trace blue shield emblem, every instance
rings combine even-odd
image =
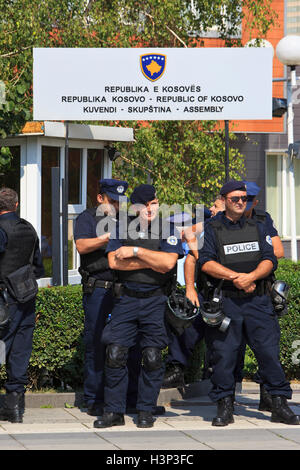
[[[150,81],[155,81],[160,78],[163,74],[165,70],[166,66],[166,56],[162,54],[152,53],[148,53],[150,54],[145,54],[140,56],[140,64],[143,75]]]

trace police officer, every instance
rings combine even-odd
[[[77,249],[80,255],[80,266],[79,271],[82,277],[83,291],[83,304],[85,316],[84,331],[85,360],[84,365],[84,401],[86,405],[88,414],[95,416],[102,414],[103,398],[103,389],[104,383],[103,379],[105,355],[105,346],[101,341],[101,335],[108,317],[113,307],[112,287],[113,283],[113,273],[109,267],[105,251],[111,232],[115,228],[119,210],[120,197],[124,197],[128,186],[127,182],[113,179],[101,179],[99,183],[99,188],[97,196],[98,207],[87,209],[80,214],[76,220],[74,235]]]
[[[260,191],[260,187],[254,182],[244,181],[242,182],[245,184],[247,192],[247,203],[244,214],[246,218],[250,218],[263,224],[267,234],[267,240],[272,246],[277,259],[284,257],[284,248],[273,220],[268,212],[256,208],[259,201],[257,196]],[[258,371],[254,377],[255,381],[260,384],[260,400],[258,409],[262,411],[272,411],[272,398],[265,389],[265,388],[262,382]],[[246,347],[246,343],[244,340],[239,351],[236,371],[235,373],[237,382],[242,382],[243,376],[244,359]]]
[[[174,233],[164,235],[164,227],[158,214],[159,205],[154,186],[142,184],[135,189],[130,198],[138,213],[138,217],[129,224],[127,230],[121,227],[120,222],[117,238],[110,240],[107,248],[109,265],[113,269],[117,271],[118,279],[122,286],[120,297],[116,299],[110,322],[105,328],[104,335],[107,346],[105,374],[104,415],[94,422],[94,427],[101,428],[124,424],[124,414],[126,410],[126,394],[128,379],[126,363],[129,348],[134,345],[138,334],[142,351],[142,365],[138,383],[137,408],[138,412],[137,427],[152,427],[154,422],[153,413],[156,404],[164,374],[162,351],[167,345],[168,341],[164,320],[164,315],[168,291],[174,276],[174,270],[178,258],[183,256],[180,238]]]
[[[25,408],[25,387],[28,383],[27,370],[32,350],[32,342],[35,323],[35,304],[38,287],[35,279],[43,276],[44,272],[37,234],[31,224],[18,216],[16,212],[18,205],[18,194],[10,188],[1,188],[0,194],[0,295],[4,296],[8,304],[9,322],[6,328],[2,333],[1,344],[5,349],[7,378],[5,384],[6,395],[4,405],[0,410],[0,419],[16,423],[22,422]]]
[[[231,181],[224,185],[220,192],[225,201],[225,212],[206,222],[205,226],[203,247],[199,252],[199,266],[206,279],[204,286],[204,297],[211,302],[211,293],[210,286],[217,287],[223,278],[223,313],[232,320],[225,333],[214,327],[208,327],[206,333],[213,369],[211,379],[213,386],[209,395],[212,400],[218,404],[218,412],[212,423],[215,426],[225,426],[233,422],[233,399],[235,388],[234,372],[237,360],[237,353],[244,334],[258,361],[261,376],[267,390],[272,396],[272,421],[290,424],[300,424],[300,417],[294,414],[287,404],[287,398],[291,398],[292,392],[279,361],[279,333],[276,319],[268,291],[268,277],[277,266],[277,261],[271,245],[266,241],[267,235],[263,225],[244,216],[247,200],[246,188],[243,182]]]
[[[168,353],[166,361],[167,365],[162,388],[164,389],[176,387],[180,387],[184,385],[184,372],[197,344],[204,339],[205,326],[200,314],[191,326],[186,329],[179,337],[169,331],[169,338]],[[193,303],[198,306],[200,305],[198,294],[195,289],[195,280],[196,260],[198,257],[198,241],[199,236],[203,231],[203,223],[199,222],[193,226],[185,228],[183,235],[190,249],[186,257],[184,265],[184,273],[187,298]],[[215,215],[219,211],[224,210],[224,203],[218,196],[210,208],[211,209],[204,208],[204,221]],[[204,378],[206,378],[208,373],[207,363],[204,368]]]
[[[259,202],[257,196],[261,188],[254,182],[244,181],[247,191],[247,203],[245,211],[245,215],[247,218],[251,218],[260,222],[264,224],[267,234],[271,239],[272,244],[275,256],[279,259],[284,257],[284,248],[273,220],[268,212],[255,208]]]

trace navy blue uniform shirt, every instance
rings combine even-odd
[[[215,216],[204,223],[204,231],[201,235],[204,239],[203,247],[199,251],[199,257],[198,261],[201,268],[207,261],[214,261],[219,262],[215,233],[211,225],[211,221],[216,220],[220,220],[230,230],[237,230],[244,226],[246,219],[243,215],[235,224],[225,216],[225,212],[220,212]],[[273,264],[273,270],[277,269],[277,258],[275,257],[269,234],[267,232],[264,224],[257,222],[261,253],[261,261],[266,260],[270,260]]]
[[[178,259],[184,257],[184,252],[181,241],[179,233],[174,224],[170,224],[170,235],[167,239],[163,239],[160,241],[159,250],[165,252],[170,253],[174,253],[178,254]],[[119,236],[120,230],[119,224],[117,224],[116,237],[115,239],[110,239],[105,253],[113,252],[124,245],[124,240]],[[152,285],[141,284],[130,282],[129,281],[126,285],[132,289],[137,290],[150,290],[156,288]],[[150,230],[150,225],[149,227],[148,233]]]
[[[74,240],[82,239],[86,239],[97,238],[98,236],[96,232],[97,223],[95,219],[89,211],[85,210],[77,217],[74,230]],[[93,273],[93,277],[102,280],[113,280],[113,274],[110,269],[99,273]]]
[[[37,278],[41,278],[44,274],[44,268],[42,260],[42,258],[39,246],[39,241],[37,238],[33,259],[33,263],[34,273],[36,277]],[[3,253],[6,249],[7,242],[8,240],[6,232],[2,229],[0,227],[0,253]],[[17,214],[14,212],[10,212],[0,215],[0,220],[6,219],[10,219],[19,218]]]

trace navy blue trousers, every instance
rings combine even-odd
[[[24,392],[25,387],[28,383],[27,371],[32,350],[32,343],[35,324],[35,299],[29,301],[23,304],[17,303],[11,298],[9,298],[9,307],[11,319],[8,329],[2,339],[5,348],[6,366],[7,380],[6,378],[5,386],[6,392],[16,392],[20,393]]]
[[[108,316],[111,312],[113,307],[113,298],[111,289],[95,288],[94,293],[83,295],[83,304],[85,316],[84,331],[85,360],[84,365],[84,400],[88,406],[90,405],[103,403],[104,387],[104,374],[105,352],[105,345],[101,342],[101,338]]]
[[[205,335],[205,330],[206,326],[202,318],[201,314],[199,314],[191,326],[185,329],[182,335],[178,336],[173,333],[169,328],[168,331],[169,341],[168,350],[167,363],[178,363],[182,365],[182,366],[187,368],[188,362],[194,351],[195,346],[204,339]],[[203,298],[201,294],[198,294],[199,302],[203,301]]]
[[[175,335],[169,328],[168,331],[169,341],[168,350],[167,363],[178,363],[187,368],[188,362],[194,351],[195,346],[204,339],[205,331],[205,324],[203,321],[201,314],[199,314],[192,325],[185,329],[183,333],[179,336]]]
[[[206,328],[206,338],[210,352],[210,359],[213,369],[211,379],[213,387],[209,395],[214,402],[235,392],[235,370],[241,345],[244,337],[247,343],[255,354],[258,364],[261,378],[267,391],[272,395],[281,395],[291,399],[292,392],[279,360],[279,351],[280,331],[278,322],[269,296],[264,295],[245,299],[236,299],[224,298],[224,313],[231,318],[231,323],[225,333],[220,332],[217,328]]]
[[[102,334],[107,321],[108,315],[112,313],[114,300],[111,289],[95,288],[94,293],[83,295],[83,305],[85,314],[84,333],[85,358],[84,365],[84,400],[87,405],[100,404],[104,403],[104,371],[106,351],[106,345],[102,341]],[[128,399],[128,405],[134,407],[136,403],[141,352],[135,347],[130,349],[128,362],[129,372]]]
[[[139,299],[122,295],[122,298],[116,299],[113,311],[112,310],[111,320],[104,330],[103,339],[106,344],[111,344],[118,345],[129,348],[136,346],[137,339],[139,342],[139,350],[142,351],[147,347],[153,347],[162,350],[167,346],[168,340],[164,320],[164,315],[166,304],[166,296],[155,296],[144,299]],[[126,398],[128,386],[128,368],[126,365],[116,368],[109,367],[105,365],[105,374],[104,409],[108,412],[126,413]],[[149,370],[142,365],[139,372],[136,408],[142,411],[152,411],[156,405],[164,374],[164,365],[163,364],[154,370]]]

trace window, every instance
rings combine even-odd
[[[207,28],[205,32],[201,29],[201,14],[197,7],[195,0],[190,0],[190,4],[189,9],[195,21],[199,21],[199,30],[192,30],[188,33],[190,37],[213,38],[219,38],[220,36],[219,27],[217,25],[213,25]],[[239,23],[233,32],[231,32],[233,25],[230,21],[226,20],[226,12],[227,14],[226,6],[222,5],[220,7],[220,13],[222,25],[222,29],[225,31],[228,31],[227,38],[241,38],[242,32],[242,22]],[[237,12],[241,13],[241,9],[237,6]],[[209,17],[205,20],[209,22]]]
[[[74,149],[70,148],[69,151],[69,183],[68,192],[69,192],[68,196],[69,204],[81,204],[82,200],[81,195],[81,177],[82,179],[81,170],[82,167],[81,162],[81,149]]]
[[[286,154],[269,154],[267,157],[266,180],[266,210],[271,214],[279,234],[282,238],[287,238],[291,236],[290,216],[290,190],[288,168],[288,158]],[[300,236],[300,223],[299,210],[298,210],[300,202],[300,160],[295,159],[294,162],[295,186],[295,195],[297,215],[296,228],[296,233],[299,238]]]
[[[286,15],[286,34],[300,34],[300,6],[298,1],[292,0],[287,0]]]
[[[41,251],[43,259],[43,263],[45,268],[45,277],[52,277],[52,209],[51,176],[51,167],[59,167],[59,163],[60,147],[50,147],[42,146],[42,173],[41,190],[42,194],[41,215],[42,220],[41,227]]]
[[[103,150],[97,149],[89,149],[87,156],[87,208],[95,207],[97,203],[96,197],[98,190],[98,183],[101,178],[102,174],[103,156]]]

